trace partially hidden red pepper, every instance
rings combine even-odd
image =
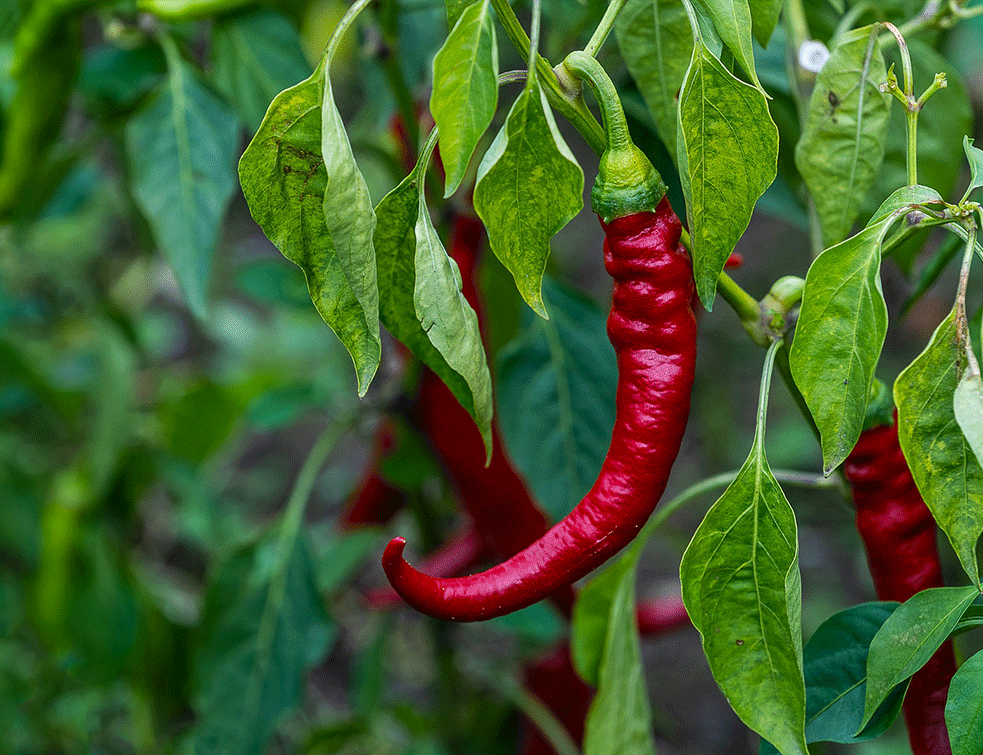
[[[549,530],[549,522],[530,494],[526,485],[510,461],[501,438],[497,423],[493,423],[493,454],[491,464],[486,468],[483,440],[470,417],[443,382],[431,370],[425,370],[417,403],[410,418],[428,441],[455,488],[462,505],[482,537],[489,553],[500,559],[512,557],[541,538]],[[478,314],[479,324],[484,330],[483,306],[475,286],[475,271],[484,235],[483,226],[477,218],[461,215],[455,221],[450,246],[450,255],[460,267],[463,294]],[[540,595],[536,600],[550,597],[563,614],[570,616],[575,595],[569,585],[558,585],[557,589]]]
[[[393,451],[394,439],[392,426],[384,420],[375,431],[374,446],[368,470],[359,487],[340,517],[340,525],[345,529],[362,526],[379,525],[386,524],[402,509],[406,502],[405,492],[393,486],[378,472],[379,463]]]
[[[555,716],[578,746],[582,744],[587,714],[595,691],[581,679],[572,664],[569,644],[564,644],[537,661],[528,665],[525,672],[525,687],[532,694]],[[555,750],[530,720],[524,719],[520,728],[518,749],[519,755],[553,755]]]
[[[872,427],[863,431],[856,445],[844,464],[844,472],[851,486],[856,509],[856,519],[878,598],[887,601],[905,601],[921,590],[944,585],[937,544],[935,521],[920,495],[899,445],[895,415],[893,424]],[[956,671],[953,644],[948,640],[912,679],[902,705],[913,755],[949,755],[951,751],[944,715],[949,684]]]
[[[595,60],[577,52],[568,57],[566,65],[590,82],[601,100],[609,146],[602,157],[591,200],[605,230],[605,267],[615,281],[607,333],[616,353],[619,374],[615,424],[610,447],[594,486],[570,514],[535,541],[498,566],[473,576],[451,579],[430,577],[413,568],[403,559],[404,538],[394,538],[385,549],[382,564],[393,587],[410,605],[431,616],[460,621],[487,619],[521,609],[569,585],[606,561],[633,539],[661,498],[687,422],[695,364],[696,322],[690,303],[694,288],[691,260],[679,241],[681,225],[665,197],[665,185],[646,157],[632,144],[621,105],[613,86]],[[508,502],[500,503],[500,517],[509,517]]]

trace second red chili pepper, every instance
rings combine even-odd
[[[923,589],[944,586],[936,538],[936,525],[931,513],[921,498],[899,445],[895,416],[894,423],[865,429],[844,465],[844,471],[852,489],[856,510],[856,521],[865,549],[877,596],[880,600],[904,602]],[[912,677],[903,705],[913,755],[950,755],[951,751],[944,715],[949,684],[956,671],[953,644],[948,640],[921,670]]]

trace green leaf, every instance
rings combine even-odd
[[[975,189],[983,188],[983,150],[973,146],[974,140],[968,136],[964,136],[963,146],[971,172],[971,181],[966,194],[967,198]]]
[[[351,291],[362,310],[364,321],[375,344],[379,344],[379,295],[373,238],[376,222],[376,218],[366,182],[355,161],[348,135],[334,101],[329,69],[332,50],[329,44],[325,65],[318,69],[323,72],[323,94],[321,102],[321,149],[327,181],[323,199],[323,209],[327,229],[338,261]],[[375,359],[372,373],[365,381],[359,374],[359,395],[364,396],[380,360]]]
[[[239,170],[243,191],[253,217],[281,252],[304,271],[310,296],[323,319],[337,335],[352,356],[362,390],[371,381],[382,355],[377,322],[367,319],[343,270],[328,233],[323,204],[327,178],[321,154],[321,101],[323,93],[324,60],[311,77],[278,95],[272,104],[259,130],[241,158]]]
[[[235,169],[238,123],[229,108],[205,86],[191,66],[182,60],[169,39],[165,44],[168,61],[168,77],[148,106],[128,122],[125,135],[132,190],[137,204],[147,218],[156,241],[172,269],[189,307],[202,320],[207,314],[207,296],[212,263],[226,209],[235,191]]]
[[[907,684],[903,683],[894,688],[870,723],[859,736],[854,736],[862,720],[867,677],[866,669],[870,642],[899,603],[874,602],[851,607],[833,615],[818,628],[804,648],[803,655],[806,686],[806,742],[828,741],[850,744],[878,737],[887,730],[899,714]],[[763,740],[759,755],[770,755],[778,751]]]
[[[754,36],[762,47],[767,47],[772,34],[776,28],[782,6],[783,0],[749,0],[750,11],[753,24],[753,30]]]
[[[498,53],[494,22],[488,0],[479,0],[465,9],[442,47],[433,60],[433,88],[430,100],[430,108],[440,136],[440,152],[446,175],[445,198],[451,196],[461,183],[476,145],[491,123],[497,104]]]
[[[752,19],[748,0],[699,0],[712,19],[715,29],[738,63],[762,95],[766,96],[758,78],[754,63],[752,36]],[[777,15],[772,24],[773,30]],[[773,4],[776,0],[770,0]]]
[[[562,518],[584,496],[597,477],[608,449],[614,424],[617,371],[615,354],[606,333],[606,316],[595,304],[575,293],[545,279],[544,298],[550,308],[551,320],[544,320],[527,311],[520,334],[499,353],[498,382],[499,423],[511,457],[536,496],[554,519]]]
[[[871,642],[867,665],[868,678],[862,727],[866,725],[892,689],[922,668],[946,640],[966,609],[980,593],[974,585],[960,587],[929,588],[918,593],[898,607],[884,623]]]
[[[578,674],[591,686],[598,687],[603,662],[605,642],[612,619],[612,608],[619,590],[624,583],[628,571],[633,579],[636,572],[637,557],[630,555],[619,559],[599,575],[588,582],[578,594],[574,607],[571,641],[571,655]]]
[[[548,318],[541,294],[542,279],[550,249],[549,240],[578,213],[583,205],[583,172],[558,131],[551,111],[536,79],[532,78],[515,102],[504,125],[479,166],[473,205],[487,228],[491,249],[514,277],[519,292],[536,313],[544,318]]]
[[[283,714],[299,705],[307,672],[321,660],[336,632],[326,613],[318,590],[306,538],[301,531],[238,551],[224,563],[212,580],[206,598],[193,667],[192,699],[199,718],[192,735],[195,751],[217,755],[262,755]]]
[[[416,251],[413,301],[417,318],[428,339],[452,369],[466,381],[470,391],[470,402],[463,405],[471,412],[482,435],[489,462],[492,454],[491,420],[493,411],[491,381],[476,314],[462,293],[462,281],[459,267],[447,256],[431,220],[425,199],[421,192],[418,202],[418,213],[415,226]]]
[[[887,330],[888,314],[880,282],[881,244],[897,215],[910,206],[941,199],[933,190],[922,187],[906,187],[897,191],[883,203],[868,227],[856,235],[825,251],[814,261],[807,275],[802,305],[790,356],[790,366],[794,380],[804,397],[821,435],[825,473],[830,474],[852,450],[862,429],[871,384]]]
[[[693,37],[683,0],[629,0],[616,20],[615,30],[620,51],[630,73],[643,97],[655,124],[659,135],[671,154],[675,155],[677,110],[676,99],[692,56]]]
[[[584,737],[584,755],[656,755],[651,732],[651,716],[641,659],[641,650],[635,616],[635,569],[629,568],[622,573],[612,598],[598,679],[598,690],[587,716]]]
[[[804,732],[806,707],[801,634],[801,593],[795,516],[768,464],[764,447],[764,420],[767,410],[767,392],[776,348],[772,346],[765,366],[755,439],[750,455],[731,485],[708,512],[683,555],[680,571],[683,601],[695,627],[699,630],[712,674],[739,718],[785,755],[805,755],[807,749]]]
[[[878,27],[868,26],[848,32],[831,52],[831,56],[819,74],[811,97],[807,124],[795,151],[795,162],[814,200],[822,227],[825,247],[832,246],[846,238],[859,212],[861,203],[881,168],[889,119],[890,96],[880,91],[879,84],[887,80],[884,62],[877,40]]]
[[[953,397],[959,382],[958,366],[961,346],[957,336],[956,307],[939,326],[926,349],[899,375],[894,387],[894,397],[898,412],[899,441],[920,493],[939,525],[947,535],[966,572],[977,585],[980,580],[975,547],[983,528],[983,471],[959,426],[954,412]]]
[[[270,104],[278,93],[308,76],[310,69],[299,43],[297,31],[289,19],[279,13],[266,9],[257,9],[221,18],[216,24],[213,31],[211,52],[214,65],[214,78],[216,86],[227,96],[251,131],[258,129]]]
[[[380,314],[384,325],[392,334],[438,375],[475,419],[488,445],[492,409],[488,369],[477,331],[477,317],[460,292],[459,270],[450,260],[434,235],[420,191],[419,172],[415,170],[378,204],[374,243],[377,253],[378,277],[380,285]],[[426,296],[440,296],[428,308],[434,312],[445,306],[454,314],[454,325],[448,320],[441,322],[435,334],[428,334],[418,315],[417,300],[422,296],[421,305],[427,305]],[[456,335],[454,326],[466,329]],[[438,338],[438,345],[431,341]]]
[[[717,279],[726,261],[749,223],[756,201],[773,181],[777,173],[778,130],[771,118],[764,94],[735,77],[698,41],[681,91],[676,147],[691,237],[695,279],[698,293],[705,307],[712,310]]]
[[[983,751],[983,653],[978,652],[963,663],[959,668],[950,683],[945,710],[945,719],[953,755],[976,755]]]

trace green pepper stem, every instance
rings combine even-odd
[[[721,272],[717,281],[717,290],[723,299],[728,303],[738,316],[742,323],[752,323],[757,324],[761,315],[761,309],[759,303],[749,294],[729,275],[725,272]]]
[[[584,50],[586,54],[595,57],[597,53],[603,45],[613,26],[619,14],[626,4],[628,0],[611,0],[605,13]]]
[[[542,56],[537,54],[535,59],[537,76],[550,105],[570,121],[594,150],[600,154],[606,148],[606,138],[603,129],[580,97],[565,90],[550,65]],[[502,25],[513,44],[519,51],[525,61],[529,61],[531,42],[507,0],[490,0]]]
[[[604,127],[607,135],[608,149],[617,149],[624,148],[631,144],[631,140],[624,111],[615,86],[606,72],[597,60],[585,52],[575,51],[567,56],[563,64],[572,74],[588,83],[595,94],[601,109]]]

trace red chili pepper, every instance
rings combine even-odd
[[[403,557],[405,540],[398,536],[387,545],[381,562],[393,587],[412,607],[438,618],[462,621],[487,619],[521,609],[576,581],[606,561],[633,539],[662,496],[686,426],[695,365],[696,323],[690,303],[694,288],[691,260],[679,241],[681,224],[665,197],[665,185],[646,157],[632,144],[621,105],[613,85],[596,62],[581,52],[567,58],[566,66],[589,81],[598,93],[608,135],[608,148],[601,157],[597,182],[592,191],[592,203],[605,231],[605,267],[615,281],[607,333],[616,353],[619,373],[615,425],[609,450],[594,486],[570,514],[537,540],[501,564],[474,576],[453,579],[429,577],[410,566]],[[508,522],[509,506],[502,502],[499,516]]]
[[[586,717],[595,691],[582,680],[573,667],[569,644],[564,644],[538,661],[527,666],[525,676],[525,687],[545,705],[561,723],[578,746],[582,744]],[[555,751],[531,721],[524,719],[520,730],[518,751],[519,755],[553,755]]]
[[[903,602],[921,590],[944,585],[936,538],[936,523],[918,491],[898,442],[895,412],[894,424],[874,427],[863,431],[854,449],[844,463],[844,471],[853,491],[857,524],[866,552],[877,596],[881,600]],[[949,684],[956,670],[952,643],[948,640],[921,670],[912,677],[903,705],[913,755],[947,755],[951,752],[944,714]]]
[[[472,525],[449,541],[421,562],[421,567],[431,574],[448,577],[457,575],[471,568],[490,556],[485,540],[474,526]],[[374,608],[390,608],[401,604],[402,600],[392,588],[387,586],[367,592],[366,599],[369,605]]]
[[[412,568],[402,557],[405,540],[396,537],[387,547],[382,562],[393,586],[408,603],[427,614],[455,620],[477,620],[507,613],[531,604],[587,574],[632,540],[659,500],[679,448],[688,415],[690,390],[694,376],[696,325],[689,303],[693,288],[691,263],[685,250],[678,242],[681,224],[664,198],[655,213],[637,213],[602,224],[606,231],[605,264],[615,283],[608,332],[617,354],[619,370],[616,423],[609,451],[595,485],[577,507],[548,533],[504,563],[478,575],[457,579],[431,579]],[[496,516],[508,517],[508,500],[502,501]],[[471,464],[480,464],[480,454],[471,453]]]

